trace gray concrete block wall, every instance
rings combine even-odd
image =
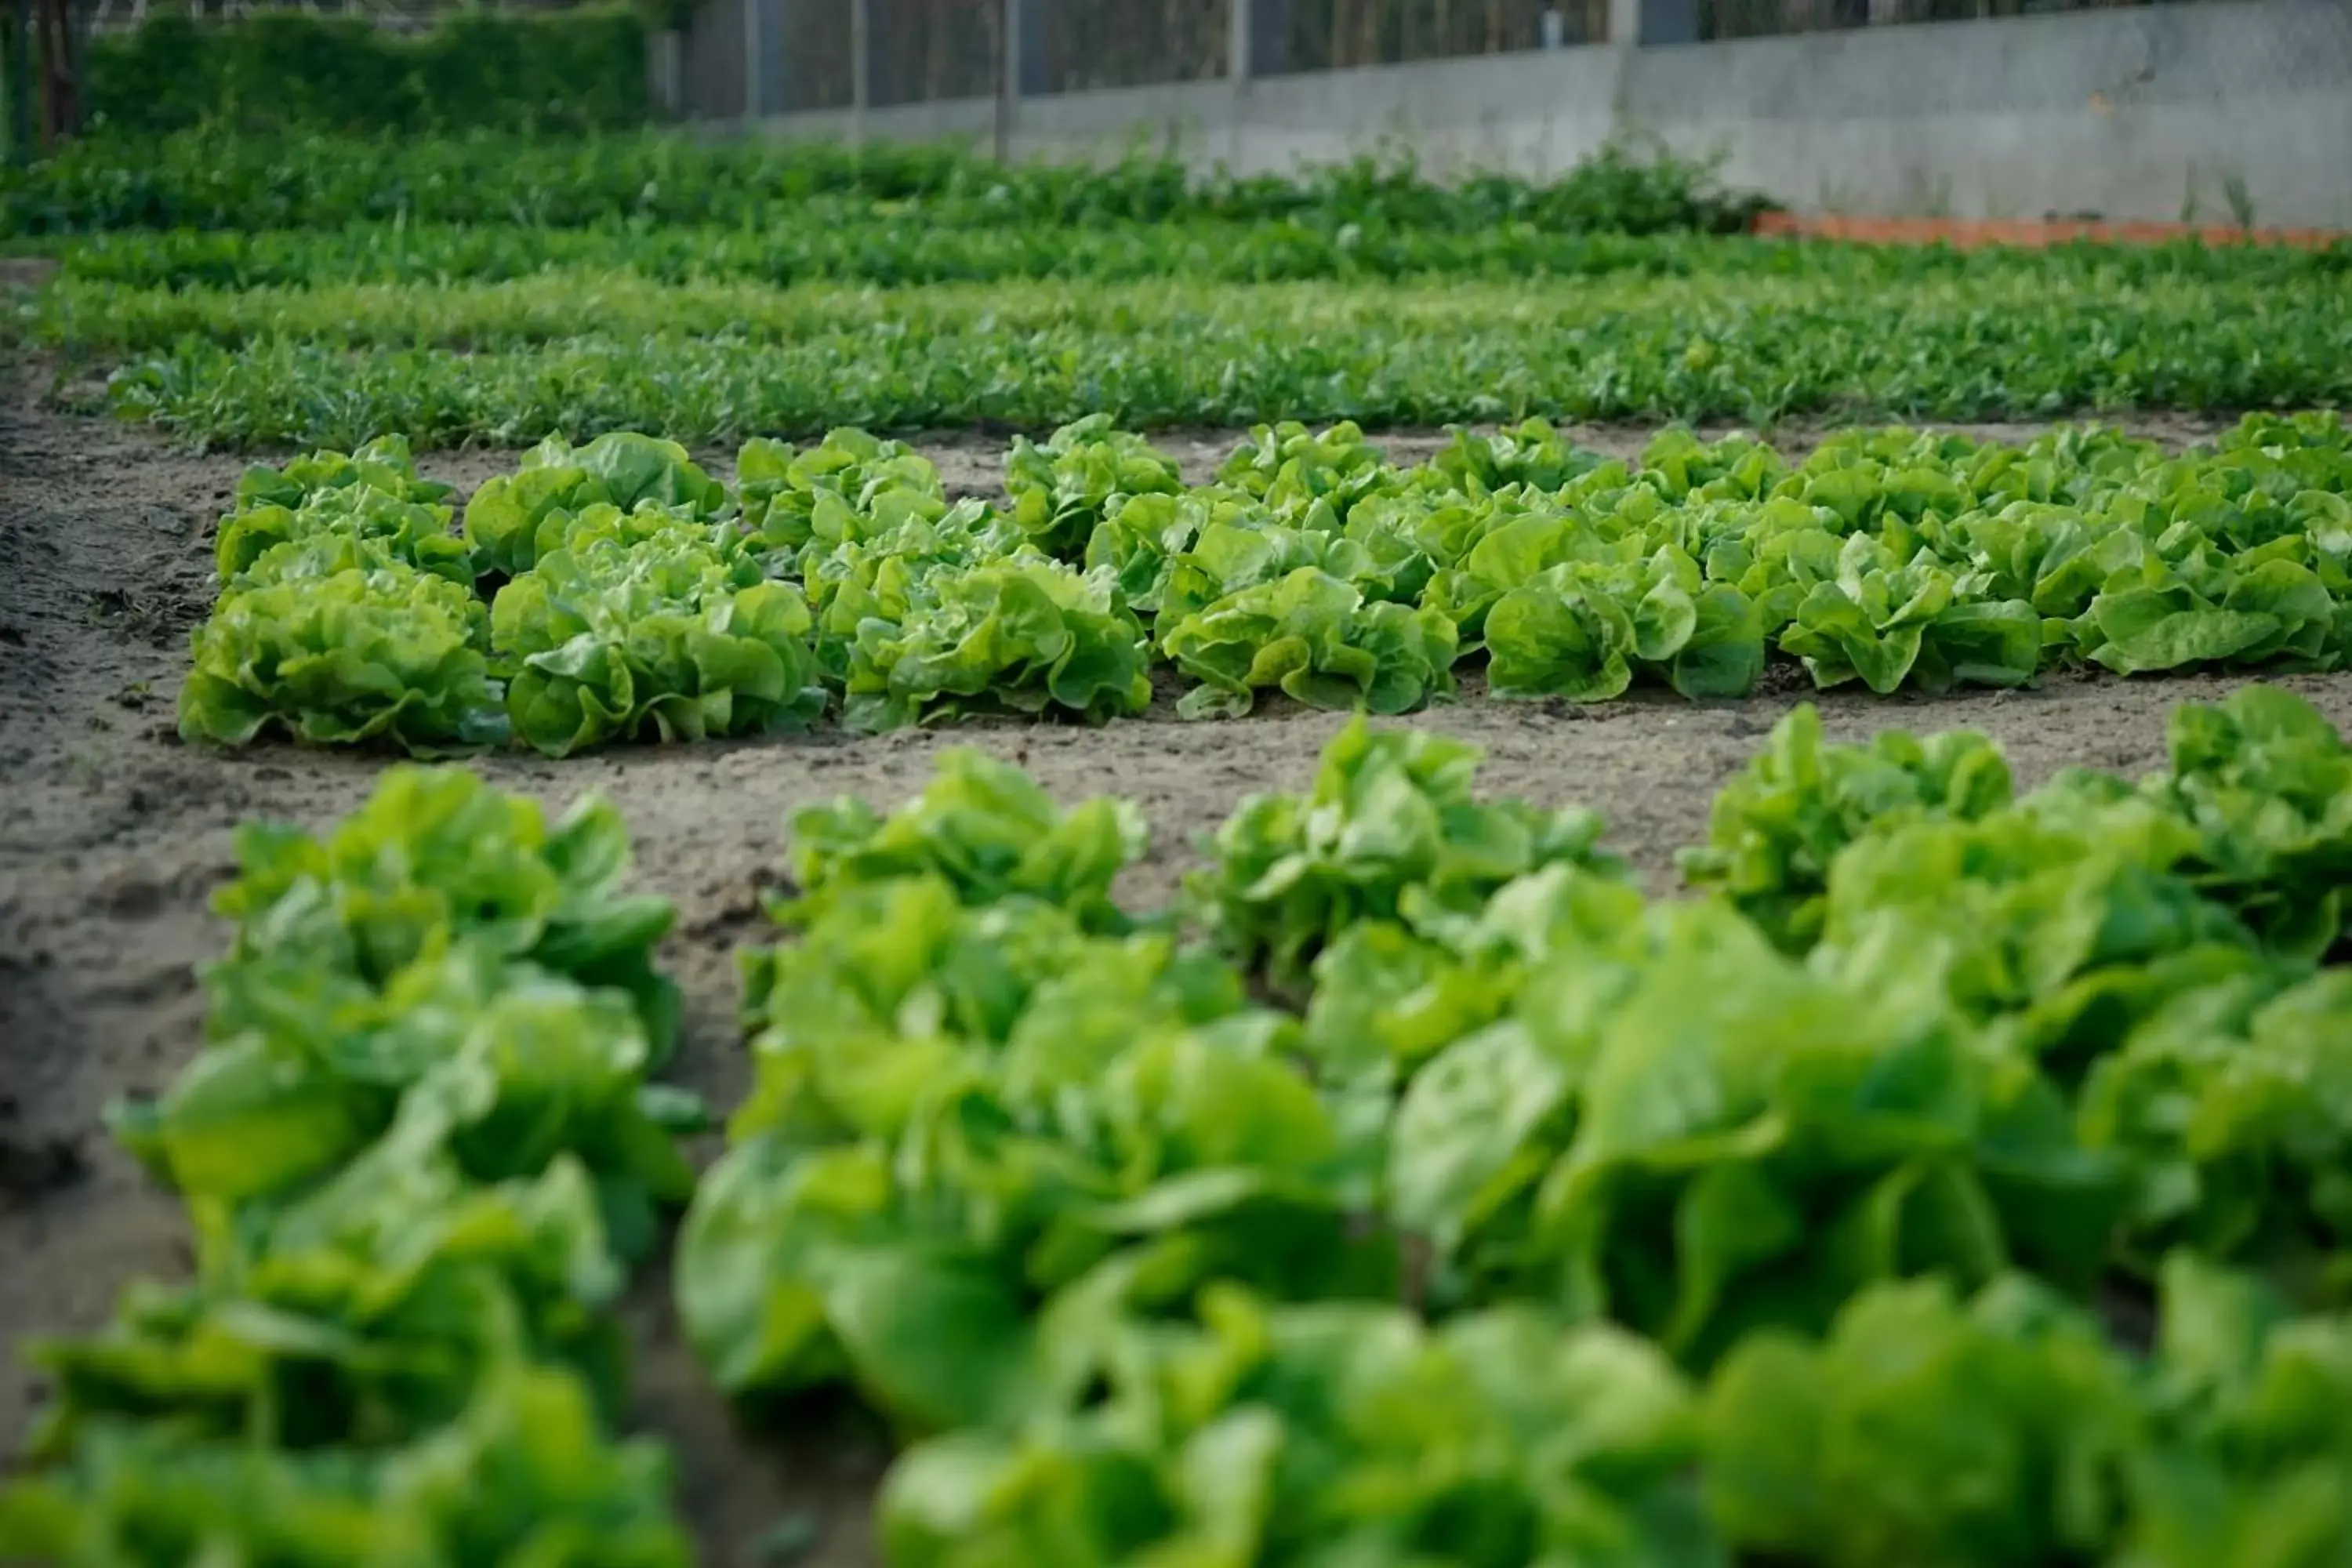
[[[1109,156],[1140,142],[1171,150],[1197,164],[1258,173],[1407,146],[1439,174],[1475,167],[1557,174],[1622,132],[1647,132],[1686,153],[1722,153],[1727,178],[1803,211],[1969,217],[2093,214],[2110,218],[2232,220],[2234,191],[2262,224],[2352,228],[2352,0],[2204,0],[2187,4],[1707,43],[1598,46],[1402,66],[1028,97],[1016,103],[1008,145],[1018,155],[1076,158]],[[996,120],[992,100],[971,100],[866,111],[762,117],[755,128],[766,135],[989,139]],[[1619,37],[1636,32],[1637,5],[1619,5]],[[1640,36],[1657,37],[1646,10],[1672,0],[1641,0]],[[781,0],[719,0],[726,8]]]

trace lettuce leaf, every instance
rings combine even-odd
[[[1179,715],[1188,719],[1244,716],[1254,707],[1258,690],[1273,686],[1308,706],[1391,714],[1411,711],[1452,692],[1455,637],[1453,623],[1438,612],[1391,603],[1367,603],[1358,587],[1315,566],[1301,566],[1277,580],[1234,593],[1187,616],[1162,633],[1162,645],[1179,669],[1202,681],[1179,700]]]
[[[1150,700],[1146,638],[1133,616],[1118,605],[1107,574],[1080,574],[1057,563],[1030,557],[959,570],[942,565],[909,582],[899,620],[870,616],[857,623],[845,679],[844,725],[853,730],[877,731],[965,714],[1007,712],[1038,715],[1056,709],[1094,723],[1144,710]]]
[[[1132,496],[1180,493],[1183,486],[1174,460],[1138,436],[1117,429],[1109,414],[1093,414],[1056,429],[1042,447],[1016,434],[1004,459],[1005,482],[1014,521],[1037,549],[1068,561],[1086,550],[1097,525]]]
[[[1216,833],[1214,863],[1187,878],[1186,896],[1195,918],[1221,946],[1246,967],[1264,968],[1276,987],[1297,987],[1319,952],[1360,920],[1397,918],[1406,910],[1473,912],[1507,881],[1557,861],[1611,870],[1619,863],[1597,847],[1602,826],[1591,813],[1570,807],[1548,814],[1516,799],[1480,805],[1471,794],[1480,750],[1465,742],[1414,731],[1371,730],[1359,715],[1327,745],[1309,795],[1264,794],[1247,797]]]
[[[631,432],[611,432],[576,449],[560,437],[551,437],[525,454],[518,472],[487,479],[467,504],[462,531],[475,552],[478,572],[514,576],[534,568],[540,555],[554,546],[541,535],[552,518],[560,538],[564,514],[576,514],[594,506],[610,506],[625,514],[646,503],[702,520],[719,516],[730,503],[723,486],[693,463],[683,445]]]
[[[1123,868],[1143,856],[1149,828],[1132,804],[1100,796],[1065,811],[1022,769],[970,748],[954,747],[939,753],[931,783],[886,817],[851,795],[795,811],[788,823],[796,899],[770,911],[785,923],[809,924],[850,891],[876,882],[935,874],[946,879],[964,904],[982,905],[1016,897],[1039,899],[1068,911],[1088,929],[1114,931],[1126,923],[1110,897],[1111,884]]]
[[[649,728],[666,741],[807,729],[825,704],[811,642],[813,617],[797,588],[769,580],[722,529],[648,505],[629,515],[599,504],[568,519],[558,542],[499,590],[491,613],[492,647],[512,668],[506,705],[515,732],[542,754],[560,757],[611,739],[633,739]]]
[[[349,744],[381,739],[424,757],[494,743],[508,734],[498,686],[490,678],[488,611],[466,589],[446,578],[387,563],[228,588],[191,637],[192,667],[178,696],[181,739],[242,746],[273,727],[306,742]],[[277,551],[309,549],[289,542]]]
[[[878,438],[852,426],[831,430],[819,445],[803,450],[764,437],[747,442],[737,456],[737,475],[742,519],[756,549],[787,561],[813,543],[835,544],[915,520],[935,521],[948,510],[941,480],[931,462],[898,441]]]
[[[1748,766],[1713,797],[1706,845],[1682,850],[1677,862],[1688,885],[1721,893],[1789,952],[1804,952],[1819,938],[1831,866],[1845,847],[1869,833],[1886,831],[1916,819],[1973,821],[2011,803],[2011,775],[2000,750],[1978,732],[1954,730],[1919,738],[1903,731],[1882,731],[1866,746],[1828,743],[1818,710],[1810,703],[1799,705],[1780,721]]]

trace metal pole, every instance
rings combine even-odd
[[[743,15],[744,76],[743,115],[746,121],[755,123],[765,111],[762,62],[765,47],[765,7],[768,0],[742,0]]]
[[[1255,22],[1253,0],[1228,0],[1227,76],[1237,86],[1244,85],[1254,78],[1255,63],[1253,57]]]
[[[1013,122],[1020,92],[1021,0],[996,0],[996,29],[998,48],[993,126],[994,156],[1001,166],[1010,162]]]
[[[850,143],[853,148],[861,147],[865,137],[865,122],[871,94],[871,28],[870,0],[851,0],[851,58],[852,87]]]

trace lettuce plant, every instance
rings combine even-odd
[[[181,738],[241,746],[273,726],[305,742],[346,744],[382,740],[422,756],[495,743],[509,732],[489,665],[489,616],[485,606],[457,583],[388,560],[375,564],[227,588],[191,638],[192,667],[178,697]],[[290,542],[277,551],[306,551],[303,542]]]
[[[561,756],[602,742],[635,738],[649,730],[670,741],[806,729],[825,707],[811,644],[812,616],[797,587],[769,580],[723,524],[709,524],[650,505],[629,513],[599,504],[571,517],[555,545],[501,589],[491,611],[492,647],[512,670],[507,688],[507,709],[516,734],[545,755]]]
[[[1109,415],[1097,413],[1057,428],[1042,447],[1016,435],[1005,458],[1005,481],[1013,520],[1038,548],[1061,559],[1073,559],[1085,551],[1097,524],[1130,496],[1181,493],[1182,485],[1175,462],[1138,436],[1117,429]]]
[[[518,574],[532,568],[541,555],[560,546],[569,516],[602,504],[630,513],[647,501],[697,518],[715,517],[729,504],[724,488],[692,462],[685,447],[677,443],[630,432],[612,432],[576,448],[555,436],[527,452],[517,473],[492,477],[475,492],[465,509],[464,531],[483,574]]]

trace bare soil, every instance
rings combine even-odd
[[[189,632],[212,598],[210,533],[243,459],[181,452],[145,432],[48,413],[25,386],[0,401],[0,1348],[38,1333],[91,1330],[128,1279],[186,1268],[186,1234],[176,1205],[145,1183],[102,1133],[102,1107],[122,1089],[160,1088],[200,1043],[201,1001],[192,970],[226,941],[205,897],[232,872],[231,828],[263,815],[321,827],[364,798],[385,759],[270,744],[230,755],[179,743],[173,711]],[[732,1019],[732,947],[757,933],[756,892],[782,866],[780,824],[788,808],[844,791],[892,801],[918,788],[940,746],[966,742],[1022,762],[1065,799],[1108,791],[1137,799],[1157,830],[1153,851],[1123,891],[1145,905],[1170,896],[1196,843],[1250,790],[1302,786],[1339,717],[1278,705],[1238,723],[1180,724],[1166,705],[1101,731],[1046,725],[613,750],[561,763],[499,754],[469,764],[502,786],[561,804],[591,788],[616,800],[635,837],[640,882],[677,901],[681,919],[662,956],[688,995],[688,1033],[673,1075],[725,1110],[747,1077]],[[1486,790],[1598,807],[1655,889],[1670,888],[1672,849],[1702,835],[1708,799],[1804,689],[1780,680],[1747,701],[1705,705],[1645,696],[1594,709],[1465,698],[1414,721],[1486,746]],[[683,1505],[712,1564],[781,1561],[786,1537],[814,1531],[814,1563],[868,1562],[866,1506],[887,1447],[852,1411],[811,1408],[772,1418],[752,1436],[711,1394],[677,1340],[656,1279],[634,1301],[641,1422],[676,1445]],[[1822,703],[1832,731],[1856,738],[1882,726],[1976,726],[2000,738],[2028,784],[2069,763],[2135,773],[2160,763],[2166,714],[2178,700],[2221,696],[2236,680],[2057,680],[2038,690],[1931,700],[1832,695]],[[976,494],[992,490],[1001,447],[960,437],[932,444],[951,486]],[[0,1375],[0,1454],[16,1452],[42,1399],[38,1379],[12,1363]],[[510,452],[466,452],[431,458],[426,471],[467,486],[514,463]],[[2352,728],[2352,676],[2284,679]],[[1206,432],[1165,438],[1198,479],[1234,437]],[[2223,420],[2161,416],[2135,424],[2175,443],[2208,433]],[[1648,431],[1578,431],[1590,445],[1636,451]],[[1386,437],[1399,458],[1425,455],[1438,437]]]

